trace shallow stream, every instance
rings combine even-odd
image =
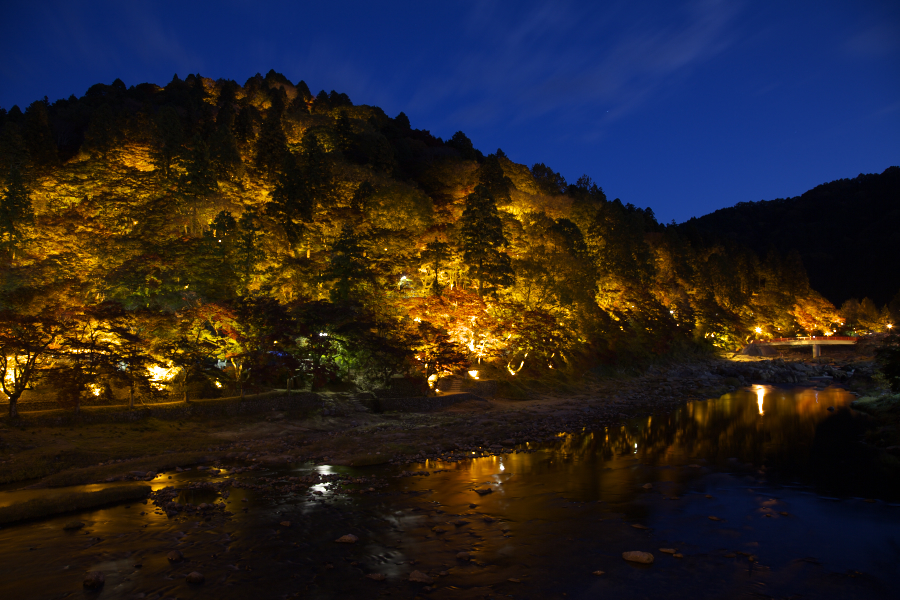
[[[180,502],[225,502],[227,511],[171,517],[151,504],[134,503],[0,529],[0,598],[23,598],[326,598],[760,598],[894,598],[900,555],[900,508],[897,482],[884,477],[855,438],[862,418],[847,407],[853,396],[844,390],[755,386],[712,400],[689,403],[674,411],[631,420],[620,427],[564,435],[539,447],[519,447],[517,453],[458,461],[356,469],[323,465],[244,473],[196,471],[167,474],[153,483],[155,489],[206,480],[254,483],[259,478],[337,472],[379,479],[381,486],[362,494],[336,493],[335,486],[314,486],[322,495],[229,487],[226,497],[213,490],[182,490]],[[83,574],[94,569],[105,572],[107,582],[99,593],[82,590]],[[654,554],[651,566],[625,562],[621,553],[636,550]],[[414,569],[435,579],[431,585],[408,581]],[[192,570],[205,574],[205,584],[193,585],[184,580]],[[170,565],[165,555],[177,548],[186,561]],[[86,523],[82,530],[64,531],[62,526],[76,519]],[[354,545],[333,542],[347,533],[359,537]],[[366,574],[383,574],[383,582],[367,578]]]

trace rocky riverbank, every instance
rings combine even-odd
[[[455,399],[444,396],[431,412],[373,412],[356,395],[348,393],[321,394],[322,410],[299,414],[278,406],[262,413],[217,418],[189,417],[163,431],[152,422],[143,427],[138,424],[91,424],[74,427],[37,427],[28,435],[18,435],[18,430],[11,427],[0,433],[5,438],[17,437],[32,442],[23,448],[7,448],[7,456],[0,455],[0,472],[14,460],[27,461],[31,452],[39,448],[33,436],[40,434],[56,441],[62,436],[82,436],[87,429],[113,437],[130,436],[129,453],[121,446],[95,464],[64,470],[33,485],[44,487],[147,479],[147,472],[159,473],[193,465],[234,465],[238,468],[272,465],[310,463],[360,466],[433,460],[452,462],[477,456],[529,451],[563,433],[614,426],[629,418],[660,411],[669,412],[688,400],[705,400],[751,384],[769,384],[819,386],[834,384],[866,388],[874,372],[874,364],[867,357],[850,356],[848,360],[739,357],[735,359],[716,358],[653,368],[637,378],[587,379],[576,393],[540,393],[526,400],[482,398],[469,394]],[[142,439],[154,435],[158,443],[170,442],[171,449],[149,453],[140,452]],[[179,446],[184,436],[197,442],[190,448]],[[126,434],[116,433],[115,427],[128,429]],[[199,448],[200,440],[210,445]]]

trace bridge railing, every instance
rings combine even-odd
[[[754,340],[750,343],[790,342],[793,341],[856,341],[860,338],[851,336],[809,336],[805,337],[775,338],[768,340]]]

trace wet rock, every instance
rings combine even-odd
[[[592,574],[597,576],[601,576],[605,574],[605,572],[601,570],[597,570],[592,573]]]
[[[644,530],[649,530],[650,528],[641,524],[632,524],[631,526],[634,528]]]
[[[487,495],[492,493],[494,491],[490,488],[485,488],[487,489],[478,489],[474,490],[478,495],[483,496]]]
[[[464,519],[458,519],[452,522],[457,527],[461,527],[469,523],[470,522]]]
[[[279,524],[283,527],[289,527],[291,526],[291,522],[289,521],[281,521]]]
[[[629,551],[623,552],[622,556],[626,561],[644,564],[651,564],[655,561],[653,555],[649,553],[640,551]]]
[[[336,543],[355,543],[358,541],[358,537],[352,534],[347,534],[335,540]]]
[[[448,530],[445,528],[440,526],[436,526],[431,529],[431,531],[439,535],[447,532]]]
[[[520,579],[516,578],[510,578],[506,581],[514,583],[520,583],[521,581]]]
[[[105,574],[99,571],[92,571],[85,574],[83,582],[83,587],[90,590],[95,590],[103,587],[105,580]]]
[[[462,551],[457,553],[456,558],[460,560],[469,560],[470,556],[469,552]]]
[[[415,570],[410,573],[409,577],[409,581],[419,583],[429,584],[433,583],[433,578],[429,577],[428,575],[417,570]]]
[[[178,550],[171,550],[167,555],[167,560],[172,563],[178,563],[183,561],[184,557],[182,552]]]
[[[380,573],[371,573],[364,576],[367,578],[371,579],[375,581],[383,581],[387,578],[384,574]]]
[[[719,522],[724,520],[715,516],[709,516],[708,519],[714,521],[716,521]]]
[[[660,548],[659,551],[664,553],[671,554],[676,554],[677,551],[675,549],[667,548]]]
[[[192,584],[202,584],[205,580],[204,575],[195,571],[190,573],[186,577],[186,582]]]
[[[684,558],[683,554],[679,553],[672,554],[674,558],[680,559]]]
[[[73,521],[68,523],[63,526],[63,530],[78,530],[84,527],[86,525],[82,522],[78,521]]]
[[[649,490],[653,488],[653,484],[651,483],[647,483],[642,486],[643,488]]]

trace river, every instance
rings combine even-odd
[[[900,554],[900,508],[897,481],[885,478],[855,439],[862,417],[847,407],[854,397],[845,390],[754,386],[712,400],[691,402],[671,412],[636,418],[616,428],[561,434],[554,443],[518,448],[516,453],[457,461],[359,469],[316,465],[253,473],[193,471],[167,474],[154,482],[154,488],[187,486],[188,482],[234,480],[251,484],[260,476],[285,478],[314,472],[358,475],[381,482],[364,494],[335,493],[335,486],[314,486],[321,495],[232,487],[224,497],[214,490],[182,490],[180,502],[225,502],[228,511],[170,517],[150,504],[134,503],[0,529],[0,595],[4,600],[71,597],[112,598],[432,598],[885,598],[894,597]],[[103,571],[107,581],[99,593],[82,590],[84,572]],[[635,550],[652,553],[655,562],[645,565],[624,561],[621,553]],[[408,581],[413,570],[434,578],[430,585]],[[203,573],[206,582],[193,586],[184,579],[192,570]],[[165,555],[178,548],[187,560],[171,565]],[[83,529],[65,532],[62,526],[76,518],[86,523]],[[356,544],[334,543],[345,534],[356,535]],[[383,582],[367,578],[367,574],[385,575]]]

